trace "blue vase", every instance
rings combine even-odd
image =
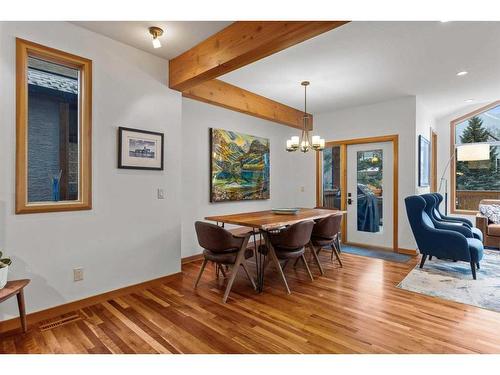
[[[52,195],[53,201],[59,201],[60,199],[60,193],[59,189],[60,183],[60,178],[58,177],[53,177],[52,180]]]

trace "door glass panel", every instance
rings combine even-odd
[[[341,182],[340,173],[340,146],[336,146],[331,148],[326,148],[323,152],[323,190],[323,206],[328,208],[341,209],[341,197],[340,180]]]
[[[367,151],[357,151],[357,225],[358,231],[369,232],[373,233],[382,232],[383,226],[383,150],[378,149]]]
[[[79,88],[79,70],[37,58],[28,57],[28,147],[28,185],[27,190],[28,202],[67,201],[79,200],[79,128],[78,124]]]

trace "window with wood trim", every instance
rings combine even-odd
[[[451,126],[451,153],[456,155],[451,162],[451,212],[458,213],[473,213],[478,211],[479,203],[482,199],[500,199],[500,100],[452,121]],[[469,149],[468,143],[472,145]]]
[[[17,38],[16,43],[16,127],[16,213],[29,213],[91,209],[91,119],[92,97],[92,64],[91,60]]]

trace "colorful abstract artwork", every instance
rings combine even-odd
[[[210,129],[211,147],[211,181],[210,202],[269,199],[270,195],[270,146],[269,139],[254,136],[220,129]]]

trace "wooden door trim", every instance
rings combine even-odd
[[[341,146],[341,152],[341,209],[346,211],[346,197],[347,175],[347,164],[346,160],[347,154],[347,146],[349,145],[385,142],[392,142],[393,146],[393,245],[392,250],[398,252],[398,232],[399,192],[399,137],[397,134],[380,136],[349,139],[333,141],[329,141],[325,143],[325,147]],[[321,158],[318,153],[316,160],[316,206],[322,206],[321,169]],[[342,237],[343,241],[347,241],[347,232],[345,219],[343,220],[342,229]]]
[[[433,129],[431,127],[430,133],[431,131],[431,191],[433,192],[437,192],[437,148],[438,136],[437,132]]]

